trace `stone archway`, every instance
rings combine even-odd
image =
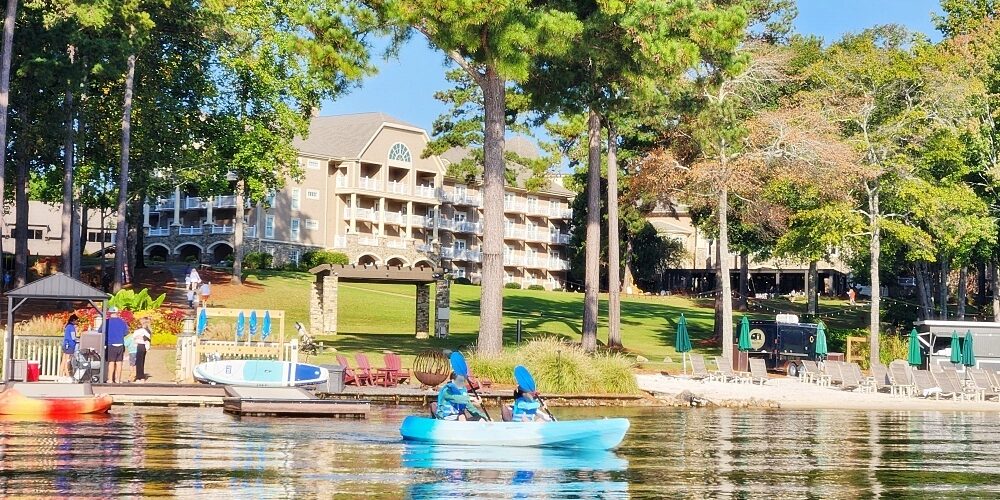
[[[151,261],[165,261],[169,260],[170,254],[170,249],[166,245],[155,243],[147,246],[145,250],[146,254]]]
[[[191,262],[201,262],[203,250],[200,246],[194,243],[188,242],[189,243],[184,243],[175,248],[175,252],[180,261]]]
[[[377,256],[370,254],[364,254],[358,257],[358,265],[362,265],[367,266],[372,265],[376,265],[380,262]]]
[[[404,267],[408,266],[406,260],[401,257],[395,256],[390,258],[386,261],[386,265],[392,267]]]
[[[426,260],[419,260],[412,266],[415,268],[420,268],[424,267],[429,268],[433,268],[435,267],[430,261]]]
[[[217,242],[209,247],[209,252],[213,262],[216,263],[230,259],[233,255],[234,251],[233,247],[227,242]]]

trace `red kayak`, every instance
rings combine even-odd
[[[111,396],[106,394],[89,396],[75,397],[41,398],[28,397],[13,389],[8,389],[0,393],[0,415],[26,415],[58,417],[73,415],[107,413],[113,402]]]

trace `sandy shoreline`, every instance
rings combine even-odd
[[[636,375],[640,388],[668,404],[680,406],[710,406],[744,408],[823,409],[930,411],[955,411],[1000,412],[1000,401],[964,401],[940,400],[894,396],[882,393],[865,394],[807,384],[791,378],[775,378],[768,381],[766,386],[702,381],[656,374],[658,375]]]

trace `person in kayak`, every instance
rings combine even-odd
[[[517,422],[550,421],[550,417],[546,413],[538,411],[542,408],[542,404],[536,399],[538,393],[531,391],[525,391],[519,386],[515,391],[514,395],[515,399],[512,409],[512,421]]]
[[[466,387],[467,381],[465,377],[453,372],[450,376],[450,380],[439,392],[435,417],[444,420],[487,420],[486,415],[476,405],[481,404],[481,400],[477,397],[469,397]]]

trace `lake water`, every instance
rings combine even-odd
[[[627,416],[634,423],[624,444],[616,452],[586,453],[536,449],[439,447],[401,443],[397,426],[408,410],[393,408],[366,421],[290,420],[267,418],[234,419],[217,409],[116,408],[107,417],[58,422],[0,419],[0,495],[40,497],[169,495],[220,498],[357,497],[406,498],[474,497],[531,498],[779,497],[784,498],[883,497],[941,498],[997,497],[1000,491],[1000,417],[997,413],[778,411],[711,409],[556,409],[560,417]]]

